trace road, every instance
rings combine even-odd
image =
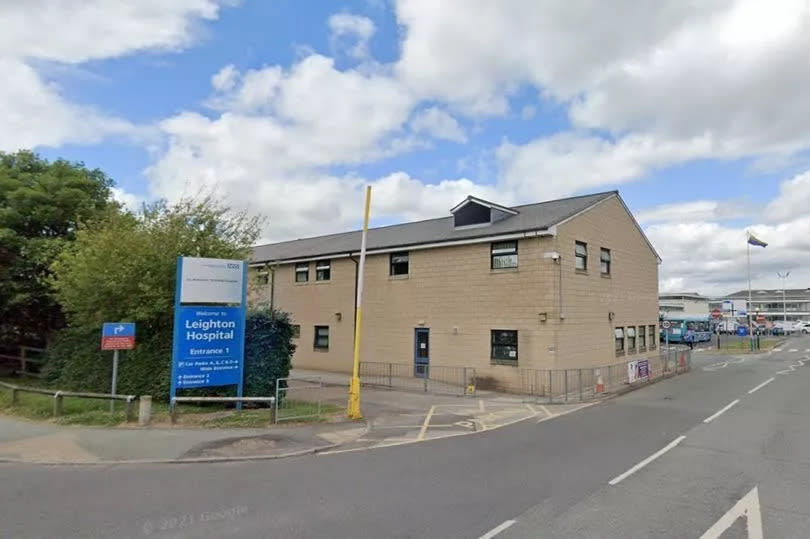
[[[595,537],[699,537],[721,519],[720,528],[731,525],[722,537],[747,537],[746,523],[756,529],[756,515],[761,514],[764,537],[803,537],[810,528],[810,417],[807,400],[810,366],[799,360],[810,356],[810,337],[792,338],[780,352],[745,358],[697,356],[692,372],[547,422],[525,421],[495,431],[388,448],[260,462],[137,466],[57,466],[0,465],[0,537],[16,538],[263,538],[312,537],[345,538],[420,537],[452,538]],[[749,518],[732,521],[735,511],[723,518],[742,498]]]

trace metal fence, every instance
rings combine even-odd
[[[454,395],[467,395],[474,394],[475,388],[475,369],[471,367],[460,367],[425,365],[418,365],[419,370],[412,364],[405,364],[374,362],[360,362],[360,376],[361,384],[365,386]]]
[[[44,363],[45,349],[26,346],[15,346],[13,347],[0,347],[0,370],[8,370],[13,373],[15,372],[24,375],[34,377],[40,377],[40,368]]]
[[[277,378],[275,396],[275,411],[274,416],[276,424],[280,422],[317,418],[321,415],[324,384],[320,377],[309,377],[303,378],[295,377]]]
[[[640,360],[631,360],[599,367],[572,369],[519,369],[519,379],[518,386],[507,384],[496,389],[533,396],[546,402],[577,402],[590,400],[631,387],[648,383],[655,380],[689,371],[691,367],[691,350],[677,349],[673,348],[669,350],[661,350],[659,356]]]

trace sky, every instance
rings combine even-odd
[[[788,288],[810,288],[810,2],[787,0],[662,0],[655,2],[583,0],[360,0],[335,2],[280,0],[30,0],[0,3],[0,152],[33,149],[49,159],[64,158],[102,169],[116,181],[115,197],[135,209],[144,201],[214,193],[232,207],[266,217],[262,241],[285,240],[357,228],[362,215],[364,185],[373,186],[372,224],[384,224],[450,215],[448,210],[469,194],[508,205],[618,189],[663,259],[659,269],[661,290],[724,294],[746,287],[746,230],[770,244],[751,251],[754,288],[780,288],[777,272],[791,270]]]

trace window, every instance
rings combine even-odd
[[[645,326],[638,326],[638,347],[639,351],[645,351],[646,349]]]
[[[292,334],[292,338],[300,338],[300,325],[294,324],[295,325],[291,325]]]
[[[635,350],[636,342],[636,330],[634,326],[631,326],[626,329],[627,346],[628,352],[632,352]]]
[[[331,265],[330,260],[322,260],[317,262],[316,263],[316,281],[329,281],[331,277]]]
[[[328,350],[329,346],[329,326],[314,326],[314,348],[319,349]]]
[[[650,350],[655,350],[657,341],[656,330],[656,325],[648,325],[648,341]]]
[[[309,263],[300,263],[296,264],[295,271],[295,282],[299,283],[308,281],[309,269]]]
[[[601,248],[600,252],[601,274],[604,275],[610,275],[611,271],[611,252],[609,249]]]
[[[575,268],[578,270],[587,270],[587,244],[582,242],[575,242]]]
[[[256,283],[259,285],[267,285],[269,282],[269,272],[258,272],[256,275]]]
[[[389,261],[390,267],[389,273],[391,276],[398,275],[408,275],[409,271],[409,254],[406,250],[405,252],[399,252],[391,253]]]
[[[514,330],[491,330],[491,359],[493,363],[517,364],[518,358],[518,332]]]
[[[491,243],[491,269],[514,268],[518,267],[518,258],[517,241],[511,241],[507,242]]]
[[[616,355],[624,355],[624,332],[623,328],[617,328],[614,330],[615,336],[615,349]]]

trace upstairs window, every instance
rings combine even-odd
[[[309,271],[309,263],[297,263],[295,269],[295,282],[302,283],[308,281]]]
[[[491,269],[518,268],[518,258],[517,241],[511,241],[507,242],[491,243]]]
[[[330,260],[322,260],[317,262],[316,263],[316,281],[329,281],[331,278],[331,264]]]
[[[409,271],[409,254],[406,250],[405,252],[396,252],[390,254],[389,265],[389,273],[391,276],[400,275],[408,275]]]
[[[610,275],[611,271],[611,251],[605,248],[601,248],[600,253],[600,261],[601,265],[600,269],[602,275]]]
[[[575,244],[575,268],[578,270],[587,270],[587,244],[583,242],[578,242],[578,240]]]

